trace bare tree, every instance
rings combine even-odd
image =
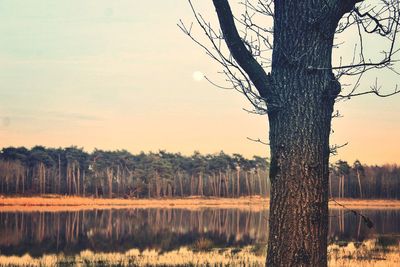
[[[364,74],[370,70],[383,68],[396,72],[394,68],[395,56],[399,50],[396,46],[396,36],[399,31],[399,0],[366,1],[358,0],[253,0],[242,0],[241,4],[243,10],[238,17],[233,14],[228,0],[213,0],[219,23],[219,29],[215,29],[195,8],[191,0],[188,0],[196,21],[207,38],[206,44],[193,34],[193,23],[189,26],[181,21],[178,26],[214,60],[220,64],[229,86],[219,85],[207,78],[213,84],[223,88],[231,88],[243,93],[254,107],[253,113],[269,115],[269,141],[271,156],[270,175],[271,189],[267,266],[327,266],[328,199],[329,157],[331,150],[329,143],[334,106],[336,101],[367,94],[374,94],[381,97],[389,96],[399,92],[397,86],[388,93],[383,93],[377,82],[368,90],[362,91],[360,82]],[[349,31],[355,32],[359,42],[353,49],[353,56],[346,59],[349,63],[343,63],[341,56],[337,66],[332,63],[332,49],[341,45],[334,42],[336,36]],[[388,45],[378,60],[366,58],[366,35],[382,37],[381,45]],[[345,86],[348,81],[354,81],[350,89]]]

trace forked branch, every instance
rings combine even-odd
[[[250,51],[246,47],[239,34],[235,25],[233,15],[229,4],[227,0],[213,0],[214,5],[217,13],[221,29],[222,30],[224,39],[233,57],[243,70],[248,74],[250,79],[257,89],[261,97],[266,98],[267,100],[268,94],[269,86],[268,76],[265,71],[262,67],[255,59]]]

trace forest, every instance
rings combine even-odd
[[[3,148],[0,153],[0,194],[7,195],[28,195],[51,194],[113,198],[152,198],[202,196],[209,197],[234,197],[259,195],[269,197],[270,184],[268,180],[269,162],[267,158],[255,156],[249,160],[239,154],[228,155],[223,152],[205,155],[195,152],[190,156],[185,156],[179,153],[171,153],[164,151],[134,154],[125,150],[109,151],[95,149],[91,154],[80,148],[73,146],[65,148],[48,148],[41,146],[36,146],[30,149],[23,147],[11,147]],[[330,166],[329,195],[335,198],[400,199],[400,166],[394,165],[372,166],[365,165],[356,160],[353,164],[340,160]]]

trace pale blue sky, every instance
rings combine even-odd
[[[117,1],[37,0],[0,0],[0,126],[0,147],[39,144],[50,146],[78,145],[90,150],[95,147],[107,149],[125,148],[133,152],[163,149],[182,152],[186,154],[196,150],[206,153],[217,152],[222,149],[229,153],[242,153],[249,156],[254,154],[268,156],[268,148],[250,141],[246,137],[267,139],[267,118],[248,114],[241,109],[250,105],[238,93],[217,89],[204,81],[198,82],[191,77],[194,71],[201,71],[212,77],[217,78],[218,65],[212,63],[204,53],[182,34],[176,24],[180,18],[190,23],[192,19],[187,1],[181,0],[149,1],[122,0]],[[344,117],[334,124],[335,132],[333,143],[351,142],[349,146],[341,150],[340,157],[351,161],[356,158],[369,163],[400,162],[400,147],[398,139],[400,135],[400,96],[385,100],[368,97],[351,101],[339,106]],[[216,22],[211,1],[196,1],[209,20]],[[400,77],[389,74],[375,74],[370,78],[383,77],[380,81],[392,83]]]

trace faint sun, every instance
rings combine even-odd
[[[193,80],[198,82],[202,80],[203,80],[204,76],[204,74],[202,72],[198,71],[194,71],[192,75],[193,79]]]

